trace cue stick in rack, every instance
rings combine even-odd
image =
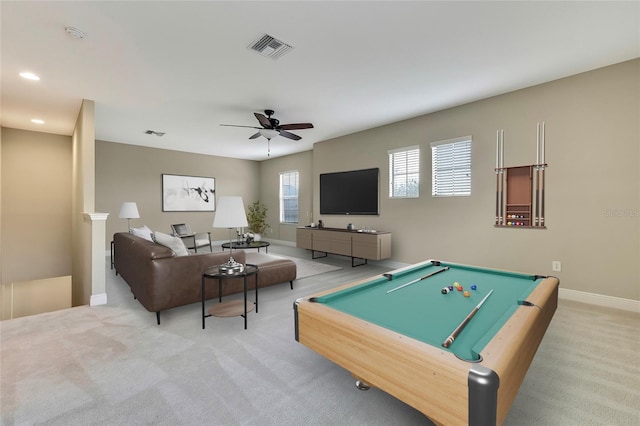
[[[502,172],[501,165],[500,148],[501,144],[500,139],[500,130],[497,130],[496,135],[496,192],[496,212],[495,225],[502,225],[501,208],[501,180],[501,176]]]
[[[485,302],[489,296],[493,293],[493,288],[480,302],[470,313],[456,328],[446,340],[442,344],[443,347],[448,348],[454,341],[465,327],[471,320],[479,310]]]
[[[542,125],[541,146],[541,169],[542,167],[541,175],[541,207],[540,226],[545,226],[545,215],[544,211],[545,201],[545,149],[545,124],[543,121]]]
[[[441,269],[428,274],[420,278],[416,279],[397,287],[387,291],[386,293],[388,294],[395,291],[403,288],[423,280],[442,272],[449,270],[450,269],[448,266]]]
[[[505,211],[504,188],[504,177],[505,179],[504,172],[504,131],[502,128],[500,131],[500,218],[500,222],[503,226],[505,224],[504,209]]]
[[[504,169],[503,165],[504,157],[504,130],[498,129],[496,133],[496,206],[496,225],[504,225],[504,219],[503,215],[504,209]]]
[[[536,163],[535,167],[536,173],[535,178],[536,182],[535,197],[535,206],[534,221],[530,224],[533,226],[539,226],[539,219],[540,215],[539,210],[540,205],[539,202],[539,193],[540,167],[540,123],[537,123],[536,146]]]

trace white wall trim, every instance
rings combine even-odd
[[[97,213],[83,213],[84,220],[87,221],[106,221],[109,215],[109,213],[101,213],[95,212]]]
[[[90,306],[106,305],[107,303],[107,295],[106,293],[103,293],[99,294],[91,295],[90,300]]]
[[[559,288],[559,298],[583,303],[605,307],[640,313],[640,301],[638,300],[627,299],[611,296],[597,294],[568,289]]]
[[[269,238],[265,238],[265,240],[269,241],[269,242],[274,244],[292,247],[296,247],[296,242],[287,241],[283,240],[278,240]]]

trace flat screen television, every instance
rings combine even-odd
[[[327,215],[379,215],[379,168],[372,168],[370,169],[328,173],[320,174],[320,214]]]

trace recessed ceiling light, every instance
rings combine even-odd
[[[21,72],[19,75],[23,78],[36,81],[40,80],[40,77],[33,73],[29,72]]]
[[[77,28],[72,26],[67,26],[69,27],[65,27],[65,32],[71,37],[75,39],[83,39],[87,36],[86,33],[81,30]]]
[[[31,122],[35,124],[43,124],[45,123],[44,120],[38,119],[32,119]]]

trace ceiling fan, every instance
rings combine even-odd
[[[279,136],[294,140],[300,140],[301,137],[287,130],[296,130],[312,128],[314,127],[312,123],[293,123],[280,125],[278,119],[270,117],[274,114],[274,111],[268,109],[264,110],[264,114],[258,113],[254,113],[255,116],[259,123],[263,127],[238,125],[220,124],[221,126],[249,128],[258,129],[258,132],[249,137],[249,139],[255,139],[261,136],[265,137],[269,142],[273,138]]]

